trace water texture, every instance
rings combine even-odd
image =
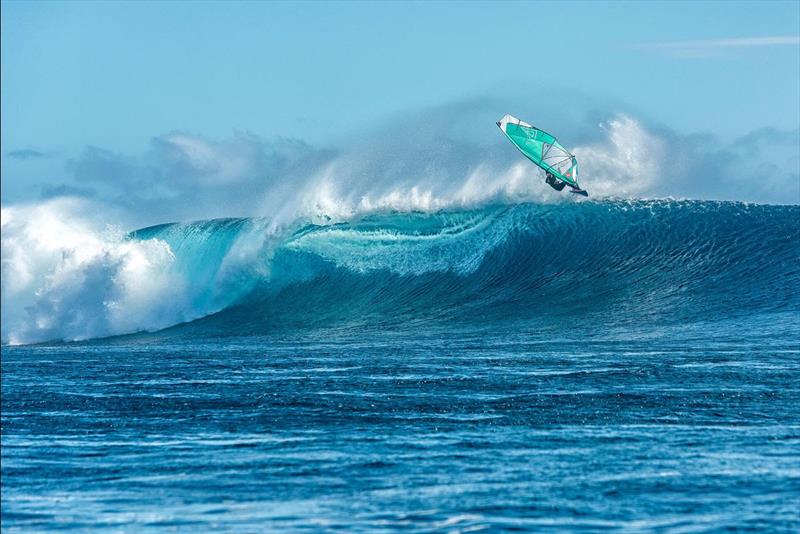
[[[2,530],[58,530],[324,530],[389,531],[568,530],[705,531],[735,529],[797,532],[800,522],[800,207],[711,202],[608,201],[553,205],[519,204],[434,213],[399,212],[372,214],[333,224],[308,221],[277,231],[259,219],[232,219],[157,226],[127,235],[126,247],[162,247],[171,254],[160,272],[182,290],[167,314],[152,305],[130,308],[123,323],[112,296],[137,290],[118,270],[82,270],[107,283],[84,285],[65,312],[62,287],[54,283],[19,322],[18,335],[49,343],[2,347]],[[79,318],[104,315],[89,326]],[[60,319],[40,329],[35,320]]]

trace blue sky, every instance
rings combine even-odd
[[[564,94],[574,95],[605,110],[619,109],[686,135],[703,131],[729,141],[763,127],[793,132],[800,124],[800,2],[478,3],[362,3],[66,2],[2,2],[2,147],[3,203],[36,195],[43,182],[57,183],[70,173],[66,162],[91,145],[120,154],[142,154],[156,137],[176,130],[220,139],[245,131],[263,137],[297,138],[318,146],[329,146],[375,120],[387,120],[415,110],[478,98],[493,98],[498,117],[529,95],[544,108]]]

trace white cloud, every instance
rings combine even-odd
[[[702,40],[692,40],[661,42],[653,43],[642,43],[635,45],[635,48],[646,49],[690,50],[761,47],[768,46],[796,46],[800,45],[800,36],[785,35],[783,36],[770,36],[714,39]]]

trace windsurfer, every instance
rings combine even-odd
[[[546,183],[550,185],[554,190],[560,191],[564,189],[566,182],[557,179],[549,172],[547,172]]]
[[[587,191],[580,189],[578,182],[578,163],[576,157],[560,144],[556,138],[550,134],[512,116],[507,114],[496,124],[506,136],[527,159],[547,173],[546,183],[556,190],[561,192],[568,184],[571,192],[584,196],[588,196]]]

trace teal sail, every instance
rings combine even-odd
[[[533,163],[579,192],[585,194],[578,184],[578,162],[574,155],[564,148],[554,136],[512,116],[507,113],[497,124],[510,141]]]

